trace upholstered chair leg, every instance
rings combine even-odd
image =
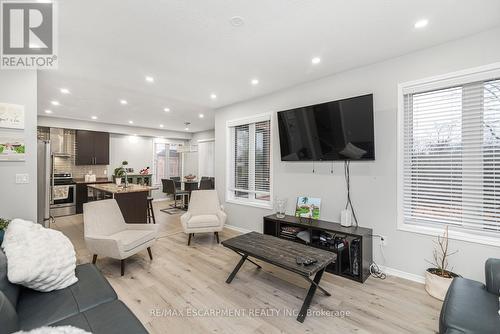
[[[121,276],[124,276],[125,266],[125,261],[123,258],[121,261]]]
[[[153,260],[152,251],[151,252],[151,247],[147,247],[148,255],[149,253],[150,260]]]
[[[95,254],[93,255],[92,264],[95,264],[97,259],[97,254]]]
[[[188,236],[188,244],[186,245],[190,246],[191,239],[192,235],[192,233],[189,233]]]
[[[219,244],[220,243],[219,238],[218,232],[214,232],[214,234],[216,238],[217,243]]]

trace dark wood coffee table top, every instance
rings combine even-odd
[[[231,238],[222,242],[224,246],[237,252],[241,252],[250,256],[283,268],[285,269],[307,277],[311,276],[331,263],[336,261],[337,255],[331,252],[311,247],[291,241],[278,238],[273,236],[261,234],[256,232],[251,232]],[[316,263],[306,266],[295,263],[297,257],[316,259]]]

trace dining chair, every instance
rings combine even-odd
[[[207,177],[202,177],[201,181],[200,179],[200,184],[199,189],[202,190],[209,190],[213,189],[213,187],[211,179]]]
[[[181,190],[182,186],[181,177],[177,176],[173,176],[175,177],[170,177],[171,180],[174,180],[175,183],[175,187],[180,190]]]
[[[178,207],[177,204],[178,197],[180,197],[184,199],[184,196],[189,196],[189,192],[177,188],[175,184],[175,181],[171,179],[161,179],[163,188],[162,191],[168,195],[166,196],[172,196],[174,200],[174,204],[169,206],[172,208],[168,209],[161,209],[160,211],[164,212],[171,215],[177,213],[178,210],[182,210],[183,208],[182,207]]]

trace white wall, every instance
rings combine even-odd
[[[0,103],[7,103],[25,105],[25,130],[24,130],[26,149],[26,161],[22,162],[0,162],[0,217],[9,218],[22,218],[36,222],[37,214],[37,134],[36,128],[37,124],[37,76],[35,71],[26,71],[2,70],[0,74]],[[29,175],[29,184],[15,184],[15,176],[17,173],[25,173]]]
[[[134,172],[137,173],[143,168],[150,167],[153,171],[153,138],[149,137],[115,134],[110,134],[110,162],[109,171],[111,175],[115,168],[119,167],[124,160],[128,161],[128,168],[134,168]]]
[[[374,93],[374,110],[376,157],[375,162],[360,162],[351,164],[352,199],[359,217],[360,225],[373,228],[375,233],[388,236],[388,244],[384,249],[385,258],[379,248],[378,240],[374,240],[374,260],[380,264],[408,273],[421,276],[428,266],[425,259],[432,259],[433,237],[397,230],[396,181],[397,161],[397,110],[398,104],[397,87],[399,83],[500,61],[500,28],[380,63],[348,71],[262,97],[216,110],[216,174],[220,199],[225,198],[226,143],[226,121],[265,112],[273,113],[290,108],[369,93]],[[274,121],[273,130],[274,192],[277,197],[288,198],[288,213],[293,212],[293,203],[298,195],[307,195],[322,198],[322,219],[339,221],[339,213],[346,200],[345,185],[342,163],[334,163],[334,175],[330,174],[330,163],[316,164],[316,174],[312,173],[312,163],[284,163],[280,161],[277,127]],[[450,244],[452,249],[458,249],[459,253],[449,260],[453,270],[467,277],[484,281],[484,261],[489,257],[500,257],[500,248],[453,240]],[[251,230],[262,231],[262,217],[274,211],[235,204],[225,203],[229,224]]]

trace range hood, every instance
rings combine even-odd
[[[50,136],[51,150],[51,154],[58,157],[66,158],[70,158],[73,154],[74,150],[74,146],[71,134],[63,129],[59,128],[50,128]]]

